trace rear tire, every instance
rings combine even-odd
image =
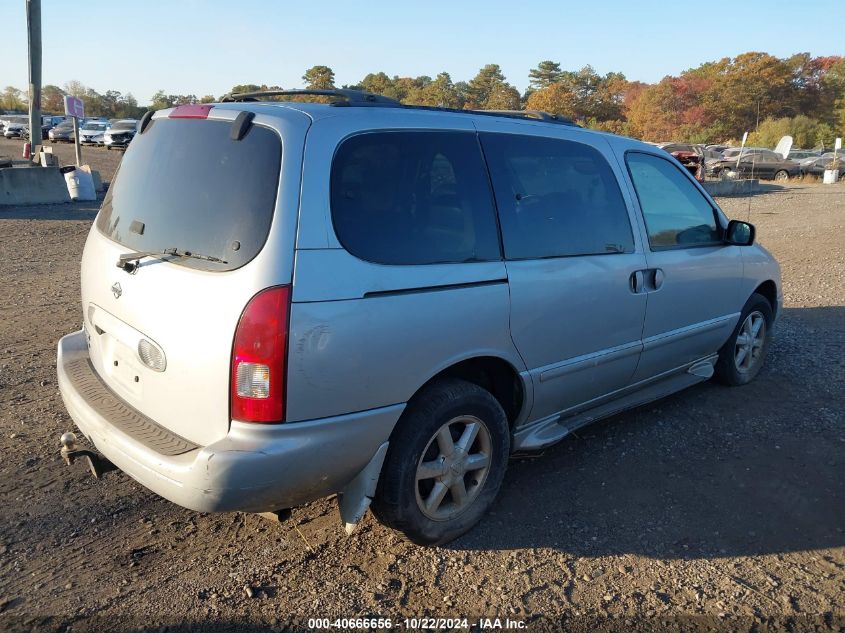
[[[762,368],[771,338],[773,319],[773,312],[769,301],[760,294],[754,293],[745,304],[735,330],[720,351],[718,360],[715,366],[715,376],[718,381],[730,386],[738,386],[747,384],[753,380]]]
[[[500,488],[510,451],[510,430],[506,416],[500,404],[489,392],[474,384],[456,379],[444,379],[431,384],[413,398],[392,434],[376,492],[371,507],[376,518],[387,527],[399,531],[412,542],[423,545],[438,545],[453,540],[471,529],[490,507]]]
[[[774,181],[787,181],[789,178],[789,173],[785,170],[780,170],[775,173],[774,177]]]

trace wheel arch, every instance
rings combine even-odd
[[[512,430],[530,402],[530,384],[526,384],[519,372],[510,362],[500,357],[485,355],[467,358],[456,362],[442,369],[428,379],[414,394],[409,400],[409,404],[424,389],[438,380],[445,378],[456,378],[475,384],[491,393],[502,407]]]
[[[773,316],[777,319],[778,313],[778,304],[777,287],[774,281],[770,280],[767,280],[758,285],[753,292],[759,294],[766,298],[771,307]]]

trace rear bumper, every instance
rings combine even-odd
[[[62,337],[58,345],[57,371],[59,389],[68,412],[78,428],[109,461],[150,490],[179,505],[202,512],[225,511],[265,512],[291,507],[343,490],[369,462],[388,437],[404,408],[402,404],[363,412],[318,420],[275,425],[246,424],[233,421],[228,435],[220,441],[176,455],[161,454],[127,431],[112,424],[91,401],[91,393],[84,394],[68,367],[89,357],[84,330]],[[103,396],[119,400],[109,392]]]

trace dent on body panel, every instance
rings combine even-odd
[[[294,347],[295,361],[292,366],[303,383],[299,387],[306,386],[316,391],[325,392],[335,392],[346,388],[346,384],[353,379],[363,389],[369,389],[370,385],[369,373],[364,370],[365,355],[363,351],[367,345],[367,336],[362,336],[358,346],[345,346],[339,355],[333,345],[335,334],[333,326],[338,318],[343,318],[341,313],[335,318],[331,318],[310,324],[301,334],[296,336]],[[339,382],[337,373],[332,371],[332,367],[337,368],[342,367],[355,368],[353,373],[348,374],[347,381]],[[332,355],[336,356],[333,363],[330,359]]]
[[[372,389],[371,369],[366,366],[372,362],[373,332],[368,325],[374,322],[375,316],[365,300],[296,304],[292,307],[290,365],[288,380],[289,394],[289,415],[302,418],[321,417],[302,410],[325,409],[328,402],[336,403],[338,410],[331,414],[349,413],[353,409],[341,410],[353,388],[366,393]]]

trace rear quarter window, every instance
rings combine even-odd
[[[358,258],[379,264],[412,265],[496,260],[500,258],[496,219],[485,166],[476,137],[473,133],[456,132],[368,132],[348,138],[337,149],[331,170],[331,213],[336,236],[345,249]]]
[[[281,138],[272,130],[255,124],[239,142],[229,138],[231,124],[223,121],[182,119],[158,119],[151,121],[143,134],[136,134],[109,189],[96,222],[97,227],[104,235],[134,251],[159,251],[175,248],[221,259],[223,263],[184,258],[170,261],[189,267],[215,271],[235,269],[247,263],[259,253],[267,238],[274,213],[282,154]],[[143,232],[138,232],[138,225],[143,223]]]

